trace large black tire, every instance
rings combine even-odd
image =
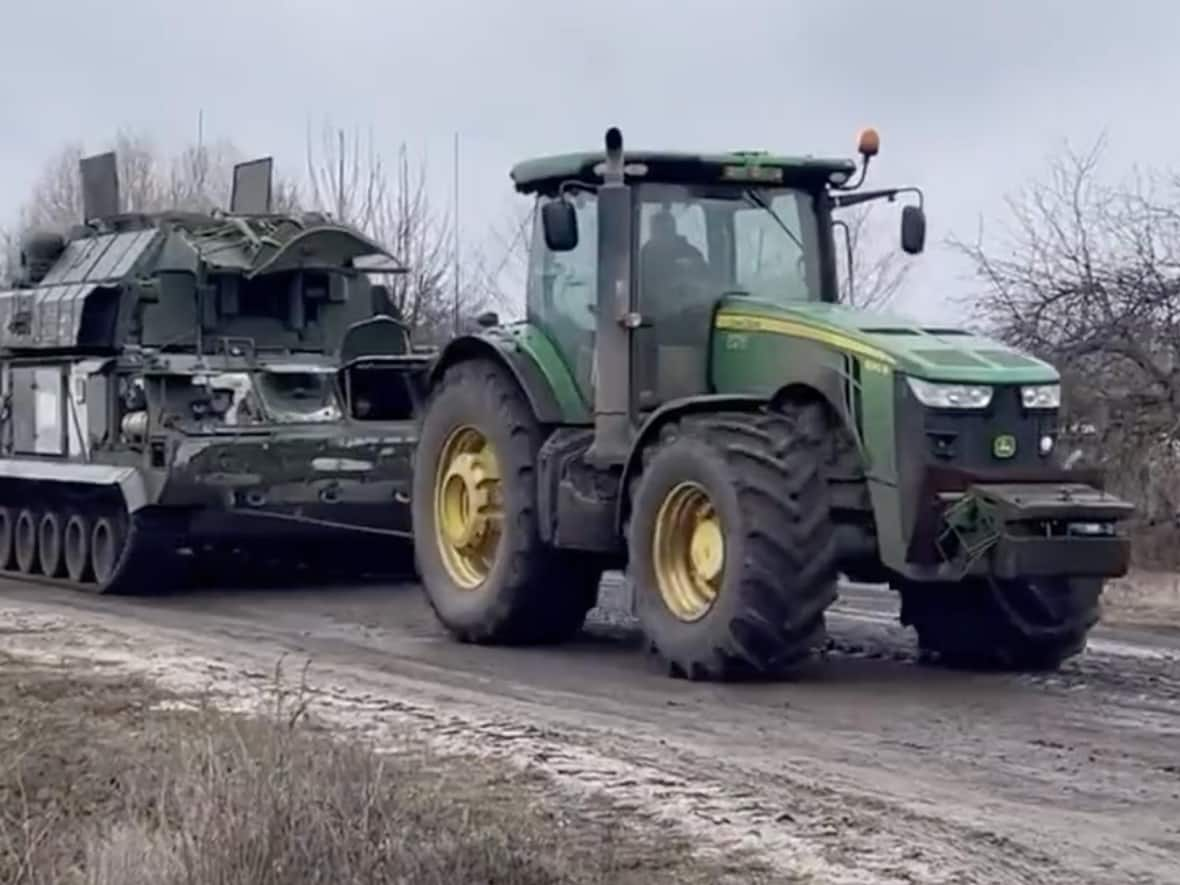
[[[934,662],[961,668],[1044,671],[1056,669],[1066,660],[1084,651],[1088,632],[1100,618],[1102,582],[1097,579],[993,580],[980,578],[953,584],[904,583],[901,587],[901,622],[915,629],[922,652]]]
[[[588,557],[555,550],[543,543],[538,532],[536,462],[546,434],[514,378],[493,361],[473,360],[448,367],[426,410],[414,462],[412,513],[416,558],[426,596],[439,621],[460,641],[493,644],[538,644],[564,641],[579,633],[587,614],[595,604],[603,568]],[[499,469],[500,534],[490,566],[477,587],[463,587],[446,566],[435,513],[435,488],[440,461],[452,433],[467,426],[482,436],[494,453]]]
[[[825,641],[825,609],[837,598],[836,544],[830,514],[829,493],[814,440],[800,430],[796,414],[765,411],[688,416],[661,429],[659,442],[644,451],[642,470],[630,485],[630,513],[628,522],[629,576],[636,595],[636,609],[651,652],[663,661],[671,675],[695,679],[722,679],[777,676],[806,659]],[[659,516],[666,501],[679,495],[687,482],[703,490],[716,514],[724,544],[723,561],[715,578],[716,594],[704,614],[677,614],[665,591],[670,585],[669,568],[662,568],[663,582],[657,573],[656,561],[669,562],[656,548],[657,523],[664,526],[661,536],[666,537],[670,517]]]

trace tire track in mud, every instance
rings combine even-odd
[[[592,639],[557,651],[491,650],[454,644],[443,639],[416,596],[387,590],[343,588],[291,593],[221,592],[149,602],[51,597],[21,589],[1,593],[35,602],[39,618],[61,615],[72,626],[33,636],[32,647],[79,642],[87,655],[121,648],[134,664],[151,647],[159,679],[183,668],[234,685],[259,686],[282,650],[312,657],[316,707],[342,727],[390,741],[406,726],[444,748],[491,753],[544,770],[570,789],[604,791],[641,817],[670,821],[696,835],[704,850],[726,853],[751,847],[776,860],[812,869],[820,882],[1180,882],[1180,773],[1169,773],[1180,738],[1176,666],[1150,656],[1087,655],[1052,676],[960,675],[916,666],[909,633],[853,592],[830,619],[834,641],[829,660],[782,686],[708,686],[654,676],[634,650],[629,621],[608,581]],[[89,620],[100,632],[84,633]]]

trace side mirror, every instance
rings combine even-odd
[[[926,236],[926,218],[922,208],[912,205],[907,205],[902,208],[901,223],[901,248],[908,254],[915,255],[923,252]]]
[[[573,206],[563,199],[559,198],[546,203],[542,208],[542,222],[546,246],[553,252],[572,251],[578,244],[578,232],[577,217]]]

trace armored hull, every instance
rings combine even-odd
[[[400,571],[412,567],[408,498],[419,382],[432,357],[414,351],[403,324],[381,313],[389,303],[356,258],[393,257],[357,231],[317,217],[278,216],[235,197],[232,213],[119,215],[113,162],[83,161],[83,189],[88,201],[85,223],[63,236],[42,231],[26,239],[20,278],[0,296],[0,571],[103,592],[149,592],[177,586],[211,570],[238,574],[263,562],[271,574],[326,568],[351,576],[372,566]],[[350,360],[350,339],[364,339],[367,365]],[[270,193],[245,181],[246,194]],[[365,385],[375,371],[381,383]]]

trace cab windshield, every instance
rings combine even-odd
[[[713,298],[730,291],[776,302],[821,301],[818,230],[813,194],[793,189],[688,186],[660,184],[639,187],[639,266],[641,292],[658,298],[660,291],[683,287],[684,279],[696,279],[697,287],[711,289]]]

